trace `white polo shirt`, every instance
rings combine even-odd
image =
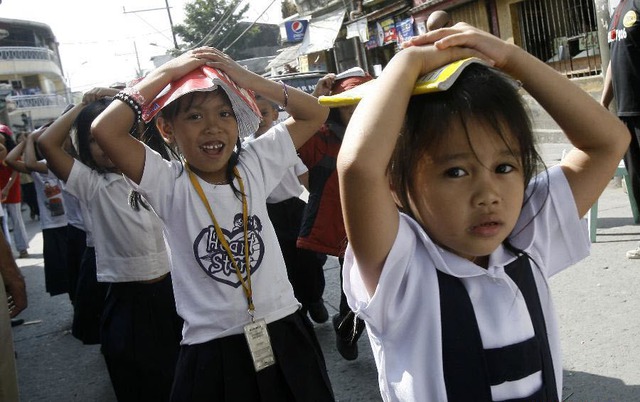
[[[81,208],[86,211],[90,218],[90,224],[96,255],[97,278],[99,282],[127,282],[151,280],[169,272],[170,268],[169,259],[162,231],[162,224],[156,214],[141,207],[139,211],[133,210],[128,202],[131,189],[122,175],[112,173],[102,174],[93,170],[76,160],[69,175],[65,188],[81,202]]]
[[[346,252],[344,268],[344,288],[349,305],[367,324],[368,333],[378,371],[381,394],[385,401],[447,401],[446,390],[443,376],[439,288],[436,269],[461,279],[470,296],[478,324],[484,348],[496,348],[529,339],[534,335],[533,326],[522,294],[505,272],[504,267],[516,258],[501,246],[491,254],[488,268],[484,269],[435,245],[418,223],[402,213],[397,237],[384,265],[377,289],[372,297],[368,296],[350,248]],[[535,263],[531,263],[545,319],[559,396],[562,392],[562,363],[557,321],[553,309],[547,278],[585,258],[589,253],[590,243],[585,221],[579,219],[572,193],[560,166],[549,169],[548,180],[544,173],[536,177],[537,185],[531,184],[526,191],[533,194],[524,207],[510,239],[512,245],[527,252]],[[542,380],[539,372],[520,380],[490,387],[494,401],[528,396],[540,387]],[[550,196],[546,199],[548,182]]]

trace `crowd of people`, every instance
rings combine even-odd
[[[28,134],[18,145],[11,144],[12,134],[3,132],[8,182],[18,183],[19,172],[29,176],[34,186],[42,231],[46,290],[50,295],[68,293],[74,308],[73,335],[85,344],[99,344],[118,401],[335,401],[324,358],[313,324],[330,320],[324,301],[323,265],[327,255],[338,257],[342,273],[340,310],[332,319],[338,352],[347,360],[358,359],[357,339],[367,330],[379,374],[380,393],[388,401],[497,400],[560,400],[562,395],[562,370],[558,334],[547,279],[588,256],[590,240],[580,221],[610,180],[629,143],[626,127],[582,90],[522,49],[463,23],[452,25],[445,17],[430,32],[412,39],[392,59],[359,104],[328,109],[317,101],[319,96],[337,96],[374,79],[362,70],[322,77],[313,95],[252,73],[215,48],[203,47],[186,52],[124,88],[93,88],[56,120]],[[554,117],[575,147],[558,165],[540,172],[530,123],[518,90],[518,82]],[[450,90],[412,97],[416,78],[452,62],[473,56],[479,61],[463,70]],[[0,325],[27,306],[23,282],[0,237],[0,270],[12,299],[9,309],[0,309]],[[7,207],[19,256],[28,253],[18,200],[17,208]],[[18,393],[5,385],[14,367],[0,367],[0,400]],[[0,348],[6,348],[6,326],[0,326]],[[308,203],[299,199],[304,187],[309,191]],[[276,124],[279,109],[290,117]]]

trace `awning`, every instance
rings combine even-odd
[[[310,20],[310,21],[299,51],[299,55],[303,55],[321,51],[332,48],[343,23],[346,12],[346,8],[342,8]]]
[[[273,59],[269,62],[267,66],[267,70],[277,68],[286,64],[291,64],[295,62],[295,66],[297,66],[297,59],[299,54],[299,50],[301,46],[301,42],[292,46],[282,49],[280,53]]]

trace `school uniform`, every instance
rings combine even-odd
[[[80,201],[82,210],[86,211],[95,248],[96,276],[98,283],[109,283],[101,318],[100,339],[101,347],[116,395],[119,400],[168,400],[177,358],[182,321],[176,311],[171,284],[169,256],[162,231],[162,224],[154,212],[141,208],[137,212],[128,203],[130,188],[122,175],[111,173],[101,174],[75,160],[66,184],[66,190]]]
[[[401,213],[397,237],[387,258],[374,295],[369,298],[352,252],[348,249],[345,261],[344,285],[349,305],[367,324],[368,333],[379,375],[380,390],[384,401],[445,400],[468,400],[470,394],[474,400],[556,400],[562,397],[562,364],[558,326],[551,299],[548,278],[588,256],[590,245],[586,223],[579,218],[569,185],[559,166],[539,175],[527,188],[523,210],[508,241],[491,254],[487,270],[444,249],[433,242],[417,222]]]
[[[65,213],[68,222],[67,227],[67,265],[69,285],[69,295],[72,303],[75,303],[76,292],[81,264],[82,258],[86,248],[86,233],[79,202],[75,197],[70,194],[63,188],[63,197],[66,209]]]
[[[185,167],[178,161],[167,161],[147,146],[143,176],[137,188],[149,202],[165,224],[167,240],[171,247],[174,288],[178,312],[184,319],[182,346],[171,400],[215,400],[223,394],[230,395],[231,400],[265,400],[334,400],[323,357],[309,320],[299,313],[300,305],[294,296],[274,229],[266,209],[266,199],[296,158],[295,149],[285,126],[277,125],[259,138],[244,145],[239,159],[238,168],[247,198],[251,282],[256,320],[264,319],[267,323],[276,364],[255,373],[243,330],[250,321],[247,298],[236,272],[218,238],[211,218],[191,182]],[[241,270],[246,278],[242,202],[229,185],[214,185],[197,178]]]
[[[66,210],[62,193],[62,182],[49,170],[47,173],[30,172],[35,185],[40,214],[40,221],[43,238],[43,253],[45,277],[45,289],[52,296],[69,292],[69,277],[66,259],[67,249],[67,234],[66,227],[68,223],[66,215]]]

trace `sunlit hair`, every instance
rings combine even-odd
[[[219,88],[213,91],[198,91],[187,94],[168,104],[161,109],[156,118],[161,117],[171,123],[175,120],[179,113],[187,110],[195,104],[202,104],[211,96],[221,96],[226,104],[230,107],[235,119],[235,112],[233,112],[232,104],[226,92]],[[230,184],[233,191],[237,196],[241,195],[240,190],[234,185],[234,175],[233,171],[238,162],[242,149],[242,143],[239,135],[234,150],[231,155],[226,168],[225,176],[225,180]]]
[[[536,149],[530,120],[527,109],[514,81],[505,77],[502,73],[483,65],[473,64],[465,69],[452,87],[446,91],[416,96],[412,97],[409,103],[404,124],[388,168],[390,181],[398,200],[400,209],[407,214],[412,215],[409,200],[412,194],[425,190],[416,188],[415,177],[424,156],[427,152],[436,149],[449,134],[455,125],[461,124],[465,131],[470,145],[469,132],[478,124],[483,124],[498,136],[520,162],[523,172],[525,188],[538,170],[538,164],[544,166],[541,158]]]
[[[83,164],[100,173],[108,173],[109,169],[98,165],[92,156],[90,150],[91,124],[99,114],[103,112],[112,101],[110,98],[103,98],[92,102],[82,109],[76,118],[72,127],[75,134],[75,142],[78,154],[78,158]]]

